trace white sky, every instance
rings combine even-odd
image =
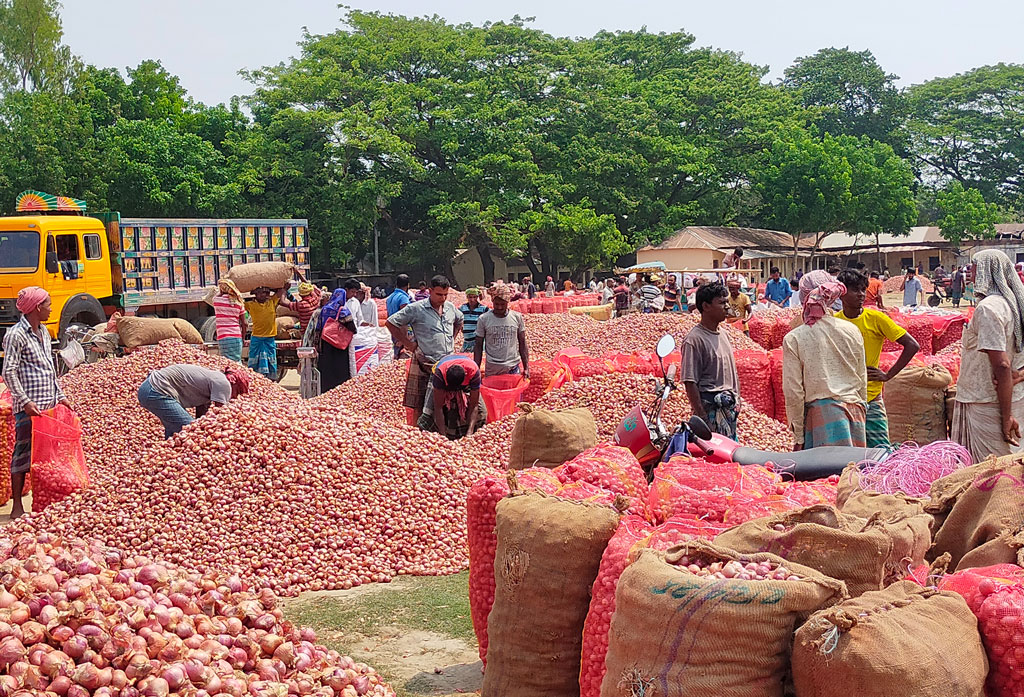
[[[589,36],[602,29],[635,29],[646,26],[651,32],[685,30],[696,36],[697,44],[740,52],[750,62],[771,67],[770,78],[778,78],[793,60],[829,46],[871,49],[884,69],[900,76],[902,86],[999,62],[1024,63],[1024,3],[1019,0],[860,0],[852,3],[823,0],[600,0],[563,2],[548,0],[434,0],[428,3],[409,0],[350,0],[355,8],[415,16],[437,14],[454,23],[509,19],[514,15],[537,18],[532,26],[559,36]],[[239,69],[275,64],[296,54],[303,26],[318,35],[338,29],[343,12],[333,0],[63,0],[64,41],[87,62],[124,69],[148,58],[159,59],[181,82],[193,97],[210,104],[227,101],[232,95],[249,93],[250,87],[238,74]]]

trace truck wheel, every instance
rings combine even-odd
[[[80,294],[70,297],[62,309],[58,333],[58,340],[61,348],[65,347],[67,343],[66,335],[68,328],[75,326],[90,328],[106,320],[102,306],[96,298],[87,294]]]
[[[210,317],[202,318],[196,322],[196,327],[200,334],[204,342],[211,343],[216,341],[216,317],[212,316]]]

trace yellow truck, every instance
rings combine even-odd
[[[165,219],[121,218],[119,213],[85,214],[85,201],[27,191],[18,198],[18,214],[0,218],[0,335],[17,322],[16,297],[22,288],[35,285],[45,288],[52,297],[53,310],[47,327],[52,337],[63,344],[68,327],[87,328],[106,320],[113,312],[189,319],[208,342],[214,339],[215,328],[211,307],[202,301],[207,293],[234,264],[262,261],[290,261],[301,271],[308,271],[307,221],[299,219]]]

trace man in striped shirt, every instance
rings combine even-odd
[[[474,350],[476,330],[477,324],[481,316],[489,311],[488,307],[480,303],[480,297],[481,293],[479,288],[471,287],[466,290],[467,302],[459,308],[464,317],[463,330],[464,342],[462,348],[462,353],[468,353]]]
[[[24,512],[22,501],[25,478],[30,469],[32,444],[32,418],[59,404],[71,408],[57,381],[51,349],[51,338],[43,323],[48,320],[51,312],[51,301],[48,293],[42,288],[32,286],[22,289],[19,293],[16,306],[23,316],[6,334],[3,341],[4,352],[3,377],[12,397],[12,406],[15,417],[15,443],[11,464],[12,507],[11,520],[20,517]]]
[[[657,300],[662,297],[662,292],[660,288],[652,283],[650,277],[645,275],[643,278],[643,284],[639,290],[639,294],[642,306],[642,312],[647,313],[657,312],[661,309],[657,307]]]

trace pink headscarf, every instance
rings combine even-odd
[[[803,322],[810,327],[823,317],[836,300],[846,292],[846,287],[841,283],[835,280],[826,270],[816,270],[806,274],[801,278],[799,286],[799,293],[803,308]]]
[[[48,292],[40,287],[36,286],[29,286],[19,291],[18,297],[16,303],[17,309],[25,315],[37,309],[43,302],[49,298]]]

